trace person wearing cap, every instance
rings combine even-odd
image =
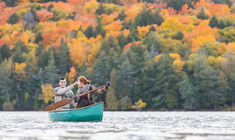
[[[54,90],[55,97],[54,100],[55,98],[55,103],[62,100],[62,99],[69,98],[73,98],[74,96],[74,94],[72,90],[74,87],[78,85],[78,83],[76,82],[71,85],[66,87],[67,83],[65,78],[60,78],[59,85],[59,87],[56,87]],[[64,109],[68,109],[70,108],[70,104],[66,104],[68,105],[65,105],[57,109],[58,110]],[[72,106],[74,106],[75,108],[76,104],[74,101],[73,101],[71,102]]]

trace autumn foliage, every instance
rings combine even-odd
[[[79,75],[85,75],[97,86],[111,79],[113,87],[110,95],[117,100],[115,108],[128,110],[135,109],[179,109],[183,108],[191,110],[215,108],[219,106],[227,107],[235,104],[234,87],[234,69],[235,39],[234,35],[235,27],[234,5],[223,2],[211,0],[183,1],[159,0],[153,1],[121,0],[102,2],[95,0],[69,0],[65,1],[37,0],[18,0],[13,4],[1,1],[0,8],[0,81],[5,81],[9,83],[0,83],[0,100],[9,99],[4,106],[17,101],[16,106],[20,109],[25,107],[24,102],[32,100],[29,104],[34,104],[30,109],[41,109],[53,100],[54,93],[53,89],[57,86],[59,77],[66,77],[69,84],[73,83]],[[105,100],[105,94],[96,99]],[[171,6],[169,2],[179,2]],[[3,107],[3,103],[0,103],[0,111]]]

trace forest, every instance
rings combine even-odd
[[[59,86],[58,84],[60,77],[66,77],[68,86],[76,81],[79,76],[84,75],[96,86],[101,86],[108,80],[112,84],[107,93],[99,95],[94,95],[96,101],[104,101],[106,110],[228,110],[235,109],[235,6],[233,0],[0,0],[0,110],[42,110],[54,101],[54,88]],[[77,87],[74,91],[76,94]]]

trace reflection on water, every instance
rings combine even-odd
[[[71,139],[94,140],[102,140],[106,139],[113,140],[144,140],[142,139],[151,140],[170,140],[174,139],[193,140],[216,140],[214,139],[222,140],[235,140],[235,112],[104,112],[103,121],[98,123],[90,122],[81,122],[77,123],[73,122],[53,122],[49,121],[47,112],[0,112],[0,139],[21,140],[44,140],[53,139],[64,140]]]

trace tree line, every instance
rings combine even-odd
[[[42,110],[49,104],[53,103],[53,89],[58,86],[59,77],[66,77],[68,84],[73,83],[78,76],[84,75],[97,87],[109,80],[112,84],[108,92],[101,95],[95,95],[95,101],[105,101],[105,108],[109,110],[130,110],[143,108],[147,110],[172,109],[198,110],[207,109],[221,109],[235,106],[235,84],[234,27],[235,23],[231,17],[232,8],[228,1],[216,1],[205,4],[202,0],[183,1],[147,1],[147,4],[129,0],[127,4],[120,1],[99,1],[93,0],[89,2],[85,2],[84,7],[76,9],[66,11],[59,8],[64,6],[69,2],[59,3],[55,2],[47,5],[35,3],[16,5],[9,5],[11,1],[6,1],[1,12],[1,18],[5,8],[11,13],[0,24],[0,110]],[[222,7],[224,11],[213,13],[216,7]],[[17,6],[9,10],[8,6]],[[176,2],[180,5],[172,4]],[[132,6],[129,4],[137,4]]]

